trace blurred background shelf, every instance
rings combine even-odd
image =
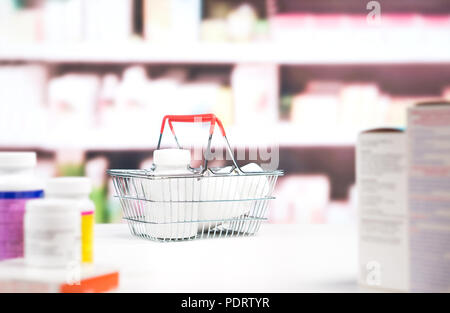
[[[249,156],[251,151],[274,151],[278,167],[288,173],[276,184],[277,207],[273,208],[269,221],[275,223],[354,223],[355,141],[360,130],[376,127],[406,127],[406,109],[418,102],[450,97],[450,7],[447,0],[379,0],[382,15],[374,14],[374,7],[367,7],[369,1],[259,0],[0,0],[0,150],[37,150],[39,159],[38,170],[40,177],[67,175],[87,175],[94,180],[98,222],[114,222],[120,220],[120,211],[112,196],[110,182],[105,175],[106,168],[145,168],[151,165],[162,116],[168,114],[214,113],[222,119],[235,152],[245,152],[245,162],[264,162],[260,153],[256,161]],[[176,125],[182,146],[205,146],[207,132],[204,128],[190,129]],[[212,145],[221,150],[223,146],[217,133]],[[166,146],[175,146],[168,132],[163,141]],[[222,166],[224,160],[218,160],[215,165]]]
[[[24,140],[13,140],[0,142],[0,147],[10,149],[17,149],[36,148],[45,150],[72,149],[77,149],[93,151],[102,151],[151,150],[155,149],[159,136],[159,125],[155,125],[154,130],[148,133],[138,132],[129,132],[119,129],[89,130],[83,132],[79,130],[59,130],[44,136],[39,140],[34,141]],[[230,127],[226,129],[228,138],[233,148],[240,149],[262,147],[337,147],[335,148],[354,146],[356,141],[356,134],[350,131],[346,133],[338,130],[333,133],[333,137],[329,137],[329,130],[325,133],[316,133],[288,123],[279,123],[274,128],[266,129],[257,128],[257,134],[249,132],[247,127]],[[205,147],[207,142],[207,130],[195,131],[184,129],[179,136],[180,144],[186,146]],[[176,146],[171,133],[166,132],[162,142],[163,146]],[[219,131],[213,136],[213,146],[219,148],[225,148]]]
[[[13,61],[42,62],[49,63],[137,63],[222,64],[253,63],[273,63],[283,65],[321,64],[440,64],[445,63],[450,65],[450,43],[442,42],[437,45],[428,45],[410,46],[403,44],[372,44],[350,40],[346,42],[334,43],[327,42],[312,44],[300,43],[296,44],[258,43],[204,43],[161,45],[154,45],[146,43],[102,44],[96,44],[54,45],[50,44],[26,45],[5,45],[0,48],[0,62]]]

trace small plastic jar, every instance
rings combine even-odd
[[[94,229],[95,219],[94,221],[95,204],[89,197],[92,190],[92,185],[90,179],[86,177],[60,177],[58,178],[52,178],[47,182],[45,190],[45,197],[49,199],[64,199],[77,201],[81,217],[81,261],[84,263],[93,263]]]
[[[27,202],[24,222],[25,238],[24,242],[25,246],[24,252],[26,264],[30,266],[43,267],[73,268],[80,264],[80,218],[79,205],[76,201],[61,199],[39,199]]]
[[[34,175],[34,168],[37,164],[35,152],[0,152],[0,260],[22,257],[24,252],[23,239],[23,221],[26,202],[32,199],[43,197],[43,191],[42,184]]]

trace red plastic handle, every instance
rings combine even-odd
[[[215,122],[218,125],[223,136],[225,137],[226,135],[224,128],[221,121],[213,114],[197,114],[193,115],[165,115],[162,122],[160,134],[162,134],[164,130],[166,121],[167,120],[170,128],[173,134],[175,134],[173,127],[172,122],[191,122],[189,123],[198,122],[210,122],[211,124],[209,132],[211,136],[214,132]]]

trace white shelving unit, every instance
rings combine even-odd
[[[6,44],[0,45],[0,61],[32,61],[52,63],[176,63],[211,64],[260,63],[273,63],[282,65],[323,64],[375,64],[384,63],[407,64],[416,63],[420,64],[427,63],[435,64],[450,63],[450,45],[445,43],[415,46],[399,43],[385,44],[367,41],[362,43],[356,40],[342,43],[318,42],[314,44],[308,44],[301,41],[291,44],[270,42],[248,43],[199,43],[179,45],[156,45],[140,42],[130,42],[110,44],[106,43],[96,44],[87,43],[83,44],[62,44],[10,45]]]
[[[51,150],[63,148],[73,148],[87,150],[144,150],[155,149],[159,134],[156,126],[155,131],[141,132],[125,131],[119,128],[114,129],[72,130],[61,130],[49,132],[45,137],[34,141],[22,141],[0,142],[2,147],[21,149],[30,147]],[[227,136],[233,148],[277,147],[288,147],[292,146],[299,147],[306,147],[310,146],[319,147],[331,147],[336,146],[340,147],[351,146],[355,145],[357,132],[346,131],[348,132],[339,131],[325,133],[311,132],[288,123],[278,123],[275,127],[265,129],[259,126],[257,136],[246,127],[245,129],[237,126],[226,127]],[[207,131],[203,132],[184,130],[177,133],[181,145],[201,146],[205,147],[207,142]],[[216,130],[213,140],[213,147],[224,147],[220,132]],[[163,145],[176,146],[172,136],[168,130],[164,135]]]
[[[135,63],[148,64],[222,64],[261,63],[281,65],[319,65],[400,64],[426,64],[443,65],[450,64],[450,43],[414,45],[414,47],[390,40],[390,44],[377,42],[352,40],[348,39],[342,44],[318,41],[314,44],[306,44],[301,40],[297,43],[260,42],[248,43],[198,43],[178,45],[161,44],[157,45],[138,41],[118,43],[43,44],[0,44],[0,62],[18,61],[23,62],[41,62],[55,65],[69,63],[98,64],[131,64]],[[53,131],[40,140],[24,141],[16,140],[12,142],[0,140],[0,148],[37,148],[53,150],[59,148],[70,147],[88,150],[146,150],[155,148],[158,132],[146,131],[134,132],[122,129],[103,129],[99,128],[73,132],[69,130]],[[357,131],[336,130],[325,133],[302,129],[294,124],[279,122],[266,130],[267,134],[255,136],[246,129],[241,129],[237,126],[227,128],[230,141],[235,147],[242,148],[255,146],[306,147],[310,146],[319,147],[340,147],[355,146]],[[187,134],[187,138],[194,138],[192,144],[198,146],[204,145],[206,141],[204,137]]]

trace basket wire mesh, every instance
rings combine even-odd
[[[166,176],[154,175],[152,170],[107,170],[112,179],[117,196],[120,200],[124,218],[127,222],[131,232],[135,236],[156,241],[174,241],[237,236],[247,236],[256,234],[259,230],[262,222],[266,219],[269,201],[275,198],[272,195],[278,176],[283,175],[283,171],[263,172],[245,172],[240,169],[235,160],[224,131],[222,132],[234,165],[225,174],[222,168],[207,168],[207,158],[205,157],[204,166],[199,169],[193,169],[191,175]],[[176,118],[185,116],[166,116],[163,121],[157,149],[159,148],[166,118],[171,126],[171,121],[189,121]],[[222,128],[220,121],[213,115],[202,115],[203,122],[208,117],[207,121],[216,122]],[[211,130],[208,145],[209,150],[212,136]],[[179,147],[178,141],[174,135]]]

